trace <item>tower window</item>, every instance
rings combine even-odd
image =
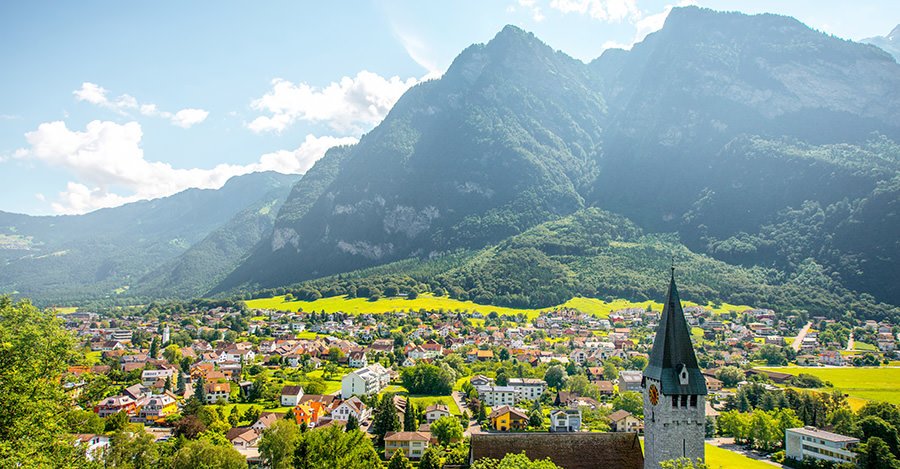
[[[687,407],[688,405],[688,397],[687,395],[683,395],[682,397],[681,395],[681,407]]]
[[[690,406],[693,407],[697,407],[697,396],[695,395],[691,395],[690,398]]]
[[[677,395],[673,395],[672,398],[672,406],[673,408],[677,408],[678,406],[678,397]]]

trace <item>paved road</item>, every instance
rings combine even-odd
[[[795,352],[799,351],[803,340],[806,336],[813,322],[808,322],[798,333],[792,344],[792,347]]]
[[[461,412],[468,411],[471,417],[474,417],[474,412],[468,409],[464,402],[464,394],[460,391],[453,391],[451,395],[454,400],[459,408]],[[481,433],[481,428],[477,421],[470,419],[469,426],[465,429],[464,434],[467,437],[474,433]]]

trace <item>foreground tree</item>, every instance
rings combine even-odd
[[[351,469],[368,469],[374,467],[381,467],[381,461],[372,444],[372,440],[359,430],[345,432],[338,426],[333,425],[323,429],[313,430],[303,433],[295,448],[293,462],[295,469],[330,469],[334,468]]]
[[[135,469],[151,469],[165,465],[165,461],[154,441],[154,437],[135,424],[116,431],[110,439],[110,446],[105,458],[106,465],[111,467]]]
[[[458,418],[451,416],[444,416],[432,423],[430,427],[431,432],[441,445],[446,446],[455,440],[460,440],[463,436],[464,430]]]
[[[18,461],[27,466],[61,467],[82,464],[85,454],[73,445],[66,423],[70,400],[59,384],[66,367],[76,359],[74,340],[51,311],[40,311],[27,301],[14,302],[3,295],[0,299],[0,461]]]
[[[412,465],[402,450],[396,450],[390,459],[388,466],[388,469],[412,469]]]
[[[221,439],[209,438],[201,438],[187,444],[177,451],[170,466],[174,469],[245,469],[247,465],[246,458],[237,451],[220,435]]]
[[[387,432],[400,431],[402,427],[393,402],[393,394],[389,393],[385,393],[382,397],[375,411],[371,430],[376,436],[377,442],[376,444],[380,446],[384,444],[384,438]]]
[[[291,469],[293,457],[298,442],[301,438],[301,432],[294,420],[280,419],[273,423],[271,427],[265,430],[260,441],[259,446],[260,455],[265,459],[270,467],[274,469]]]
[[[707,463],[706,465],[701,458],[694,461],[688,458],[679,458],[660,462],[661,469],[708,469]]]
[[[438,450],[435,446],[428,446],[419,462],[419,469],[441,469],[443,466],[443,462],[440,454]]]
[[[549,459],[531,461],[524,452],[517,454],[508,454],[501,460],[486,458],[480,459],[470,466],[470,469],[562,469]]]

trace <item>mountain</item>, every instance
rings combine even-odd
[[[227,247],[197,258],[196,254],[205,246],[226,236],[218,228],[239,225],[242,220],[252,222],[259,233],[270,233],[271,221],[266,226],[265,217],[253,217],[243,212],[249,209],[274,213],[298,177],[272,173],[255,173],[231,179],[219,190],[190,189],[171,196],[73,216],[30,216],[0,212],[0,291],[17,293],[40,302],[74,301],[122,293],[149,280],[141,278],[154,271],[158,282],[168,276],[176,275],[177,268],[191,258],[190,264],[200,270],[213,265],[230,266],[229,261],[237,263],[259,238],[245,235],[251,228],[239,227],[229,231],[237,233]],[[185,293],[200,294],[204,291],[180,286]],[[172,273],[160,270],[165,263],[171,263]],[[138,290],[147,291],[142,285]]]
[[[472,252],[485,269],[503,265],[503,256],[531,258],[534,269],[491,270],[490,278],[530,274],[538,286],[554,279],[562,283],[555,294],[513,293],[503,282],[487,282],[474,296],[500,298],[512,305],[546,306],[553,295],[645,293],[640,262],[623,265],[621,286],[609,275],[600,282],[581,282],[591,268],[608,272],[614,259],[577,261],[578,254],[557,266],[534,251],[517,248],[516,237],[592,206],[617,215],[620,224],[639,230],[638,244],[647,242],[725,264],[737,272],[766,272],[750,283],[768,286],[748,290],[762,303],[792,279],[833,287],[828,301],[804,300],[806,305],[849,307],[863,292],[874,297],[869,303],[900,304],[900,292],[890,286],[900,260],[897,194],[900,126],[900,65],[883,50],[816,32],[791,17],[718,12],[695,7],[673,8],[663,28],[629,50],[609,50],[588,65],[551,49],[529,33],[508,25],[489,43],[464,49],[442,78],[410,88],[380,125],[342,153],[340,165],[322,159],[317,165],[332,165],[311,191],[293,192],[280,211],[273,231],[215,291],[222,292],[279,286],[382,265],[410,265],[408,258],[427,263],[449,252]],[[738,290],[738,286],[708,283],[702,297],[712,299]],[[472,274],[455,285],[470,298],[477,275]],[[297,186],[307,185],[315,168]]]
[[[900,61],[900,25],[898,25],[886,36],[879,36],[863,39],[861,41],[862,43],[871,44],[876,46],[891,54],[896,60]]]

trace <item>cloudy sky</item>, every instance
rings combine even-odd
[[[0,5],[0,184],[0,210],[32,214],[81,213],[132,201],[167,196],[190,187],[217,188],[232,176],[265,169],[302,174],[332,145],[351,143],[378,124],[405,90],[419,81],[440,76],[460,50],[473,43],[486,42],[506,24],[514,24],[532,32],[552,46],[587,62],[609,47],[627,47],[660,27],[674,5],[691,3],[716,9],[792,15],[814,28],[853,40],[887,33],[900,22],[900,1],[788,0],[480,0],[447,2],[391,1],[358,1],[350,2],[139,2],[79,2],[7,1]]]

